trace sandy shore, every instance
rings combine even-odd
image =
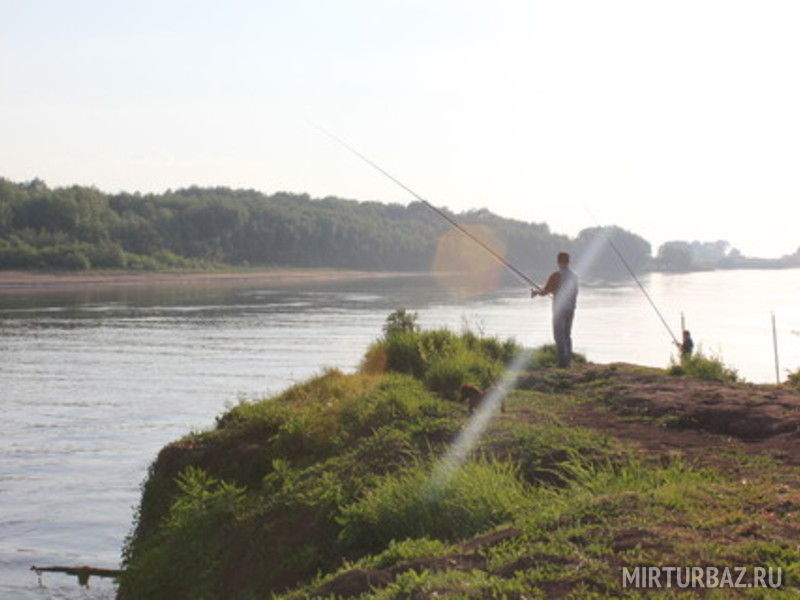
[[[79,289],[94,287],[129,286],[161,286],[223,284],[260,284],[280,286],[288,286],[301,284],[364,279],[377,279],[414,276],[415,273],[375,271],[338,270],[332,269],[299,269],[277,268],[250,271],[193,272],[189,271],[159,271],[145,272],[111,271],[69,272],[61,273],[26,271],[0,271],[0,292],[21,292]]]

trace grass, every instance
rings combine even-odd
[[[506,413],[496,415],[468,460],[443,480],[436,463],[467,420],[466,407],[452,401],[461,382],[489,386],[520,349],[514,342],[444,331],[418,331],[407,322],[371,345],[357,374],[329,370],[274,397],[237,405],[219,417],[213,430],[193,434],[163,449],[144,484],[136,526],[125,547],[125,572],[118,591],[119,600],[202,598],[271,598],[290,600],[331,596],[339,579],[359,570],[384,576],[382,585],[362,588],[360,598],[637,598],[650,596],[620,588],[620,567],[655,564],[781,566],[788,581],[798,581],[800,558],[796,541],[800,528],[800,475],[768,455],[731,448],[707,464],[669,455],[643,455],[629,443],[572,422],[572,416],[606,388],[613,389],[616,366],[601,371],[596,380],[580,379],[582,371],[549,370],[541,365],[546,349],[519,379],[536,385],[509,394]],[[481,546],[472,538],[506,531],[514,534]],[[796,582],[768,597],[794,597]],[[720,373],[701,369],[681,372],[686,377]],[[652,380],[667,374],[650,368],[641,375]],[[670,591],[658,597],[687,597]]]
[[[557,367],[558,363],[557,348],[555,344],[545,344],[535,349],[532,354],[528,367],[529,369]],[[587,362],[585,355],[578,353],[573,353],[572,358],[573,364],[579,365]]]
[[[427,462],[415,462],[397,473],[383,477],[358,501],[342,508],[340,520],[342,527],[340,538],[347,547],[379,551],[392,541],[419,538],[429,538],[448,541],[463,539],[496,525],[510,520],[523,512],[529,501],[527,485],[518,477],[517,469],[512,463],[487,460],[474,460],[459,468],[446,484],[436,479],[432,465]]]
[[[719,356],[707,355],[699,351],[687,357],[681,357],[679,362],[672,361],[669,371],[671,375],[687,377],[706,380],[712,380],[724,382],[736,382],[740,380],[736,370],[726,365]]]
[[[797,579],[799,554],[792,530],[800,524],[796,515],[786,520],[770,516],[777,505],[792,513],[799,498],[796,491],[768,477],[743,482],[720,471],[697,467],[678,460],[659,466],[632,457],[592,465],[580,460],[572,461],[570,482],[563,487],[537,486],[527,489],[525,500],[507,522],[519,529],[519,535],[480,550],[487,567],[479,570],[403,571],[388,587],[363,594],[362,598],[547,598],[557,594],[572,598],[620,598],[651,597],[621,590],[619,568],[653,564],[670,565],[728,565],[781,567],[788,582]],[[416,556],[457,556],[458,547],[420,537],[398,543],[409,552],[384,552],[317,579],[310,584],[277,597],[285,600],[314,597],[313,589],[356,567],[396,568]],[[797,590],[791,585],[758,597],[795,597]],[[659,593],[657,597],[684,597],[676,590]]]

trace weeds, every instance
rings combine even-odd
[[[681,357],[678,363],[673,358],[668,372],[672,375],[688,377],[705,380],[711,380],[734,383],[740,380],[736,370],[724,364],[720,356],[706,355],[701,351],[697,351],[693,355]]]
[[[527,486],[519,479],[516,468],[512,464],[486,460],[478,460],[466,464],[457,471],[444,487],[431,478],[431,465],[426,462],[415,462],[399,474],[384,478],[359,501],[342,509],[341,523],[343,527],[340,537],[347,547],[375,550],[384,547],[392,540],[427,537],[442,540],[461,539],[518,516],[528,504]]]
[[[555,367],[558,365],[557,348],[555,344],[546,344],[537,348],[532,352],[530,360],[527,369],[548,368]],[[573,352],[572,357],[573,364],[585,364],[587,361],[585,355]]]

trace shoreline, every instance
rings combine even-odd
[[[132,286],[151,286],[220,284],[261,283],[272,285],[287,286],[306,283],[320,283],[351,280],[382,279],[419,276],[419,272],[366,271],[339,269],[297,268],[266,268],[252,271],[172,271],[166,270],[139,272],[118,270],[74,272],[0,271],[0,293],[63,291],[67,290]]]

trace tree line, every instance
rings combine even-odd
[[[41,180],[19,183],[0,178],[0,269],[75,269],[108,268],[124,269],[203,268],[223,266],[277,266],[409,271],[429,270],[440,238],[450,226],[419,202],[404,205],[354,201],[331,197],[312,199],[307,194],[279,193],[267,195],[254,190],[191,187],[157,194],[123,193],[109,194],[92,187],[77,186],[50,188]],[[624,276],[624,271],[608,244],[595,244],[600,228],[584,229],[574,238],[552,232],[546,224],[503,218],[485,209],[458,213],[445,212],[466,226],[489,229],[505,247],[507,259],[526,272],[540,275],[552,269],[556,252],[566,250],[578,256],[591,252],[594,257],[588,275],[600,277]],[[635,271],[654,267],[650,244],[640,236],[614,226],[602,233],[612,237]]]
[[[741,251],[723,239],[711,242],[689,241],[668,241],[660,246],[654,261],[655,268],[665,271],[688,271],[714,269],[758,268],[783,268],[800,266],[800,247],[794,254],[788,254],[776,259],[769,259],[749,257],[744,256]]]

